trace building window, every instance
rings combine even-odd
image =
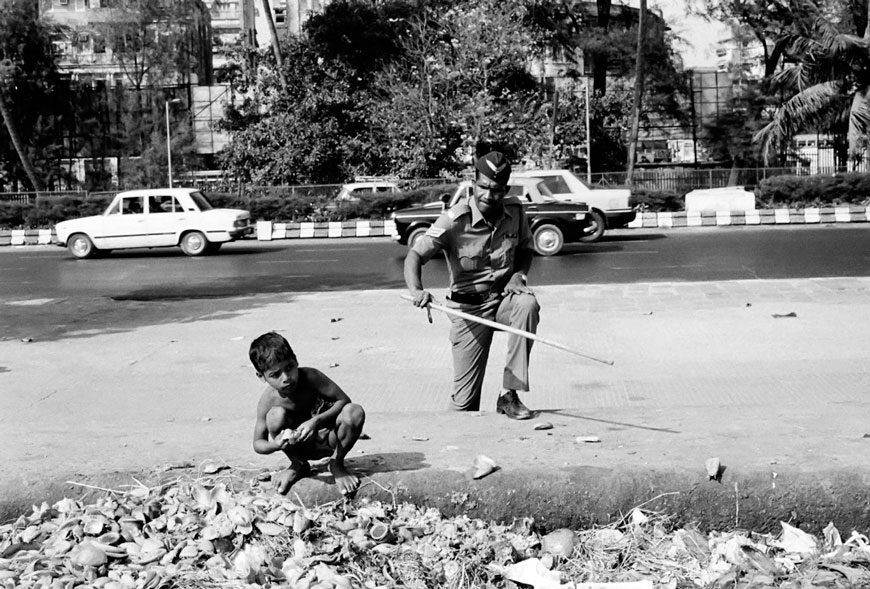
[[[285,25],[287,20],[287,12],[286,8],[274,8],[274,14],[275,18],[274,21],[276,26]]]

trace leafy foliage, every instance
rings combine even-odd
[[[870,174],[860,173],[844,173],[835,175],[795,176],[787,175],[768,178],[762,181],[756,189],[757,198],[771,208],[780,207],[797,209],[811,207],[854,204],[859,205],[867,205],[870,200]]]
[[[63,114],[62,107],[66,101],[61,94],[63,88],[59,86],[51,39],[53,28],[39,20],[35,4],[26,0],[9,0],[0,11],[0,99],[2,103],[5,127],[0,128],[0,185],[16,185],[32,174],[40,177],[51,176],[52,156],[55,151],[54,138],[51,132],[55,120]],[[18,141],[22,154],[17,151],[13,141]],[[36,169],[26,173],[31,161]]]
[[[240,100],[230,108],[222,124],[234,137],[220,162],[227,171],[245,181],[277,184],[338,183],[357,175],[390,175],[402,177],[453,177],[467,167],[476,151],[492,145],[508,150],[517,161],[528,158],[541,164],[551,156],[551,139],[559,160],[567,160],[572,146],[586,143],[585,100],[580,83],[559,93],[561,104],[554,114],[552,88],[529,75],[528,64],[556,45],[575,56],[588,49],[580,23],[561,25],[574,8],[562,1],[532,1],[507,4],[493,0],[450,2],[435,0],[413,3],[398,1],[380,3],[334,2],[307,23],[305,36],[283,40],[284,77],[294,82],[283,89],[277,79],[274,58],[267,52],[237,55],[229,77]],[[630,96],[618,84],[615,91],[593,97],[593,163],[597,170],[608,170],[624,162],[624,103]],[[662,30],[650,47],[659,68],[650,73],[658,80],[656,89],[669,95],[649,98],[650,124],[677,116],[681,111],[678,95],[683,90]],[[621,50],[627,64],[633,51],[624,44]],[[631,28],[629,15],[621,26]]]

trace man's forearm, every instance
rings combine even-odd
[[[527,274],[530,270],[534,254],[532,250],[524,249],[518,249],[515,256],[514,272],[517,273]]]
[[[422,279],[422,262],[419,255],[415,251],[410,251],[407,256],[404,263],[404,279],[409,290],[414,291],[419,291],[423,290]]]

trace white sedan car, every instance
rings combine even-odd
[[[199,190],[187,188],[135,190],[118,193],[103,214],[59,222],[55,228],[59,246],[66,247],[76,258],[86,258],[115,249],[165,247],[180,246],[183,252],[192,257],[217,251],[223,243],[235,240],[253,233],[254,225],[248,211],[237,209],[215,209]]]

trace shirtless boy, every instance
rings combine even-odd
[[[359,486],[359,478],[345,467],[345,457],[361,435],[366,415],[361,406],[352,402],[345,392],[326,375],[314,368],[299,366],[296,356],[286,339],[274,331],[258,336],[251,344],[248,355],[258,375],[268,386],[259,399],[253,442],[254,451],[263,455],[282,450],[290,460],[290,467],[275,475],[273,481],[279,493],[284,494],[300,479],[312,474],[308,461],[329,457],[328,466],[338,488],[343,495],[353,494]]]

